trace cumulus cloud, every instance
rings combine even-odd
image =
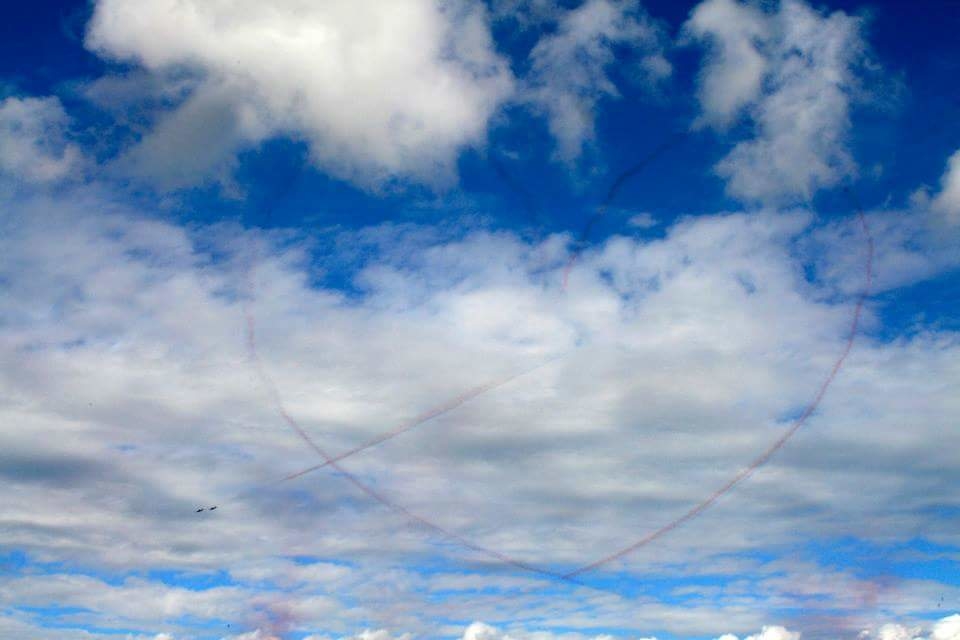
[[[943,618],[935,622],[930,629],[928,634],[924,632],[923,626],[908,627],[897,623],[888,623],[881,626],[873,633],[868,631],[861,635],[865,637],[875,636],[879,640],[960,640],[960,614],[955,614]]]
[[[888,623],[880,627],[876,633],[878,640],[919,640],[918,635],[920,631],[919,628],[908,629],[902,625],[893,623]]]
[[[183,187],[229,170],[232,155],[272,136],[283,135],[306,140],[315,164],[331,174],[373,187],[400,176],[438,185],[453,178],[457,154],[466,146],[483,144],[489,118],[512,91],[512,75],[494,49],[484,8],[474,3],[422,0],[307,3],[294,0],[265,4],[258,2],[224,3],[164,1],[98,0],[88,31],[86,46],[108,59],[136,63],[156,73],[185,69],[200,79],[195,93],[158,123],[126,160],[129,171],[154,178],[167,187]]]
[[[491,626],[481,622],[475,622],[467,627],[463,634],[463,640],[509,640],[510,636],[503,634],[497,629]]]
[[[11,96],[0,102],[0,173],[15,180],[33,184],[47,184],[61,181],[77,174],[81,164],[82,155],[78,146],[68,141],[67,134],[70,120],[58,98],[54,97],[40,98]]]
[[[773,202],[810,199],[817,189],[832,186],[854,173],[856,166],[846,147],[850,107],[857,89],[856,70],[861,69],[865,54],[861,20],[839,11],[825,16],[800,0],[783,0],[775,11],[765,13],[753,6],[733,0],[707,0],[695,9],[685,27],[690,36],[706,44],[708,52],[700,78],[701,123],[724,129],[744,114],[756,129],[756,137],[742,141],[715,167],[718,174],[727,180],[728,194],[747,201]]]
[[[940,620],[935,624],[931,634],[931,640],[960,640],[960,614],[954,614]]]
[[[953,227],[960,226],[960,149],[949,158],[946,170],[941,179],[941,187],[930,203],[932,210],[939,215],[946,224]]]
[[[759,634],[747,636],[744,640],[799,640],[802,635],[798,632],[794,632],[789,630],[782,626],[764,626]]]
[[[569,164],[579,157],[585,145],[593,140],[597,106],[602,99],[619,96],[618,90],[607,69],[616,61],[615,51],[618,47],[632,49],[640,58],[637,71],[649,82],[655,83],[670,75],[671,66],[664,56],[661,30],[633,0],[588,0],[576,8],[568,11],[558,18],[555,32],[541,38],[530,53],[529,100],[546,115],[550,132],[558,143],[557,158]]]

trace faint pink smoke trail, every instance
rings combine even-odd
[[[625,547],[586,565],[564,574],[563,578],[572,578],[586,573],[625,556],[647,545],[696,517],[708,509],[720,498],[750,476],[784,446],[805,423],[817,408],[842,367],[852,349],[858,330],[863,308],[872,286],[873,273],[874,243],[863,210],[857,205],[858,219],[867,244],[867,257],[865,265],[865,283],[856,303],[852,321],[844,349],[820,387],[813,399],[789,429],[760,455],[731,479],[703,500],[681,516]]]
[[[287,411],[275,383],[263,367],[257,347],[255,321],[246,300],[243,305],[247,332],[246,340],[250,358],[261,381],[270,394],[278,412],[284,421],[324,462],[309,469],[293,474],[288,478],[297,477],[313,470],[330,466],[359,490],[377,502],[430,530],[457,543],[463,547],[521,570],[595,589],[576,580],[576,577],[623,557],[665,535],[704,512],[723,496],[749,477],[787,443],[816,410],[852,349],[858,329],[864,305],[872,286],[873,274],[874,242],[862,209],[857,204],[857,214],[867,245],[867,255],[865,265],[865,284],[857,300],[849,333],[843,350],[812,400],[800,416],[788,430],[744,469],[698,504],[679,517],[630,545],[586,565],[563,574],[538,567],[493,549],[485,547],[443,527],[391,500],[343,468],[338,462],[345,457],[396,436],[458,406],[482,393],[497,387],[546,363],[527,371],[477,387],[391,431],[387,432],[340,456],[332,456],[319,446]],[[248,274],[252,291],[254,286],[251,268]]]
[[[526,369],[472,388],[442,404],[427,410],[408,421],[389,431],[384,432],[353,448],[330,458],[321,463],[290,474],[272,482],[264,486],[275,486],[327,467],[347,458],[405,433],[433,419],[450,412],[483,394],[503,386],[519,378],[534,372],[567,355],[559,354]],[[246,342],[247,350],[257,365],[260,373],[264,372],[260,364],[255,327],[255,318],[248,299],[244,299],[241,306],[246,328]],[[255,294],[256,288],[255,276],[256,256],[256,248],[252,246],[245,271],[247,289],[251,297]],[[246,491],[234,497],[235,499],[250,492]],[[274,394],[276,400],[279,396],[274,386]]]
[[[447,529],[391,500],[364,482],[340,465],[337,459],[320,447],[290,414],[284,404],[274,380],[266,371],[262,364],[257,347],[255,324],[253,316],[245,305],[247,333],[247,344],[250,358],[261,382],[268,391],[279,414],[287,425],[304,443],[324,460],[323,466],[328,466],[335,470],[354,487],[377,502],[416,523],[471,550],[503,563],[522,570],[557,579],[570,580],[556,573],[519,560],[500,552],[475,543],[460,535]],[[411,424],[406,426],[407,429],[412,428]]]
[[[483,394],[503,386],[516,379],[534,372],[562,357],[558,355],[548,359],[530,368],[472,388],[444,403],[430,409],[389,431],[380,434],[355,447],[333,457],[329,460],[288,475],[275,481],[274,485],[298,478],[315,471],[319,470],[398,436],[442,415],[450,412]]]

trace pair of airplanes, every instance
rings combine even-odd
[[[214,506],[206,507],[202,507],[198,508],[195,512],[198,513],[202,512],[206,510],[212,511],[217,509],[218,508],[215,504]]]

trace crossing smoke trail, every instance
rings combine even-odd
[[[565,577],[560,573],[539,567],[473,541],[415,512],[392,500],[344,468],[339,462],[348,456],[387,440],[424,423],[431,419],[449,411],[482,394],[538,369],[564,356],[564,354],[557,355],[528,369],[474,388],[402,426],[375,438],[349,452],[334,457],[318,445],[286,408],[276,383],[266,370],[260,357],[257,343],[256,322],[249,301],[245,299],[242,304],[246,330],[246,344],[249,358],[259,380],[270,396],[277,411],[284,423],[313,451],[322,459],[323,463],[290,475],[296,477],[327,466],[335,471],[350,484],[376,502],[424,528],[465,548],[503,564],[530,573],[567,583],[572,583],[590,590],[610,594],[616,594],[612,590],[581,583],[572,577]],[[247,271],[248,285],[250,292],[255,291],[254,270],[255,261],[251,260]]]
[[[292,480],[321,469],[403,434],[431,420],[454,410],[483,394],[503,386],[519,378],[534,372],[563,357],[562,354],[548,359],[532,367],[496,380],[474,387],[446,402],[418,415],[392,430],[383,433],[355,447],[335,456],[331,460],[300,470],[277,480],[272,484],[278,484]]]
[[[851,352],[858,332],[864,306],[872,288],[873,278],[874,241],[862,207],[853,191],[846,187],[845,192],[853,205],[866,247],[866,258],[864,264],[864,282],[855,304],[850,326],[842,351],[818,389],[817,393],[801,414],[785,432],[748,465],[706,498],[683,514],[636,541],[616,551],[594,561],[562,574],[547,573],[547,577],[570,583],[576,586],[596,590],[596,586],[577,580],[581,576],[624,557],[652,543],[705,512],[721,498],[749,477],[773,457],[802,427],[816,410]],[[494,606],[506,602],[518,602],[521,597],[541,590],[543,586],[536,585],[515,592],[492,597],[484,606]],[[604,588],[598,590],[621,597],[618,591]],[[447,615],[456,615],[452,609]]]
[[[614,552],[566,573],[560,573],[539,567],[474,542],[391,500],[343,468],[338,462],[345,457],[396,436],[454,408],[473,398],[529,371],[513,375],[508,379],[477,387],[412,421],[380,436],[341,456],[332,456],[317,444],[286,409],[276,385],[263,366],[257,347],[255,321],[248,303],[244,302],[249,357],[261,382],[270,395],[279,414],[288,427],[312,450],[322,458],[325,462],[289,476],[298,477],[320,468],[331,467],[352,485],[373,500],[431,531],[457,543],[463,547],[523,571],[584,586],[575,578],[621,558],[653,542],[700,515],[771,459],[796,433],[816,410],[851,352],[858,330],[864,306],[872,286],[873,276],[874,242],[864,213],[853,193],[848,188],[847,193],[856,208],[858,221],[866,243],[865,278],[864,285],[856,301],[849,332],[842,351],[811,401],[789,429],[746,467],[690,510],[640,539]]]
[[[504,386],[517,379],[535,372],[564,357],[567,354],[561,354],[545,360],[531,367],[474,387],[444,403],[421,413],[391,430],[382,433],[325,461],[297,471],[255,488],[238,493],[222,503],[227,504],[261,490],[277,486],[328,467],[333,464],[390,440],[460,407],[481,395]],[[248,352],[250,348],[250,334],[253,324],[252,315],[245,311],[248,340]]]
[[[559,574],[511,557],[505,554],[478,544],[452,531],[447,529],[391,500],[344,468],[335,457],[319,446],[286,409],[275,382],[263,366],[257,347],[255,320],[248,303],[244,302],[244,312],[246,323],[246,339],[249,357],[262,384],[269,394],[279,415],[287,426],[312,450],[325,461],[321,466],[329,466],[354,487],[378,503],[429,530],[466,548],[518,569],[557,579],[563,579]],[[407,425],[407,431],[417,425]]]
[[[482,394],[500,387],[517,378],[537,370],[563,356],[557,356],[527,370],[476,387],[416,417],[410,421],[376,437],[327,461],[287,475],[259,488],[272,487],[317,471],[411,430],[437,417],[453,410]],[[626,182],[634,177],[662,154],[683,141],[687,134],[681,131],[672,135],[647,156],[620,174],[610,187],[600,208],[588,221],[581,232],[575,251],[571,256],[563,275],[563,289],[566,290],[569,273],[579,254],[588,243],[591,230],[604,214]],[[491,156],[489,162],[497,174],[512,191],[517,194],[534,223],[539,219],[538,210],[530,193],[506,169],[495,157]],[[244,310],[248,327],[252,325],[252,316],[246,306]],[[253,262],[248,267],[248,278],[253,272]],[[232,499],[236,499],[251,492],[246,490]],[[253,290],[252,280],[248,285],[249,290]],[[268,208],[268,218],[273,208]],[[293,185],[291,180],[286,187]]]
[[[557,356],[522,372],[478,386],[422,414],[403,424],[333,458],[332,462],[338,462],[413,429],[437,417],[455,409],[478,396],[500,387],[517,378],[537,370],[563,356]],[[635,177],[651,163],[667,151],[683,142],[688,133],[681,131],[670,136],[647,156],[621,173],[611,185],[602,204],[596,213],[589,219],[581,232],[576,248],[565,269],[563,277],[563,289],[566,290],[569,273],[579,254],[589,241],[590,232],[615,199],[626,182]],[[495,157],[491,155],[490,164],[501,179],[520,199],[531,218],[536,222],[539,217],[538,210],[530,193],[506,169]],[[332,463],[325,461],[278,479],[264,486],[275,486],[327,467]],[[248,327],[253,318],[248,314]],[[250,492],[244,492],[238,495],[245,495]],[[248,273],[252,273],[252,265]]]

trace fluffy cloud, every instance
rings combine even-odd
[[[320,4],[291,0],[267,5],[259,2],[222,3],[166,1],[98,0],[88,32],[87,46],[106,58],[137,63],[158,74],[184,69],[200,78],[195,92],[169,115],[125,159],[129,171],[154,178],[170,188],[187,185],[228,170],[233,154],[278,134],[306,140],[315,163],[332,174],[367,185],[378,185],[396,177],[408,177],[436,184],[452,178],[458,152],[466,146],[483,143],[489,117],[510,93],[513,79],[503,60],[494,52],[484,9],[476,4],[422,0],[391,2],[345,0]]]
[[[66,135],[70,120],[57,97],[36,98],[9,97],[0,102],[0,175],[5,174],[14,180],[35,184],[46,184],[63,180],[77,173],[80,167],[82,156],[78,147],[68,141]]]
[[[880,640],[960,640],[960,614],[954,614],[941,619],[934,623],[928,635],[924,635],[922,626],[908,627],[895,623],[884,624],[873,634],[868,632],[862,635],[867,636],[875,635]]]
[[[745,113],[756,127],[757,136],[739,143],[715,168],[728,182],[729,195],[749,201],[774,202],[809,199],[817,189],[834,185],[855,171],[855,164],[846,149],[845,138],[849,128],[850,105],[857,88],[856,72],[864,59],[861,20],[838,11],[824,16],[799,0],[783,0],[775,12],[765,13],[754,7],[731,0],[707,0],[696,8],[686,26],[689,35],[708,44],[708,54],[701,76],[700,97],[703,113],[700,121],[720,128],[728,126],[740,115]]]
[[[549,129],[558,144],[557,156],[568,164],[579,157],[585,143],[593,140],[597,105],[602,98],[618,96],[618,90],[606,70],[615,60],[615,48],[620,47],[630,48],[640,55],[639,71],[650,83],[660,81],[671,73],[671,66],[663,56],[661,31],[640,8],[638,3],[631,0],[589,0],[559,17],[555,33],[543,37],[530,53],[529,98],[547,117]]]
[[[919,628],[909,629],[900,624],[888,623],[880,627],[876,633],[878,640],[918,640]]]
[[[960,640],[960,614],[955,614],[942,619],[935,624],[931,634],[931,640]]]
[[[744,640],[800,640],[801,633],[790,631],[784,627],[780,626],[769,626],[763,628],[759,634],[749,636]]]
[[[793,632],[781,626],[764,626],[759,634],[749,635],[743,640],[800,640],[801,634],[798,632]],[[739,640],[737,636],[732,634],[725,634],[716,640]]]
[[[948,225],[953,227],[960,226],[960,149],[949,158],[947,168],[941,180],[941,188],[931,202],[931,207]]]
[[[463,640],[509,640],[510,636],[501,633],[496,628],[481,622],[475,622],[468,626],[463,635]]]
[[[733,0],[707,0],[696,7],[686,25],[689,36],[709,42],[708,54],[700,75],[699,97],[703,110],[703,121],[719,127],[728,126],[747,104],[752,103],[760,93],[762,81],[768,66],[768,58],[759,50],[760,42],[765,39],[770,28],[768,16],[754,6]]]

